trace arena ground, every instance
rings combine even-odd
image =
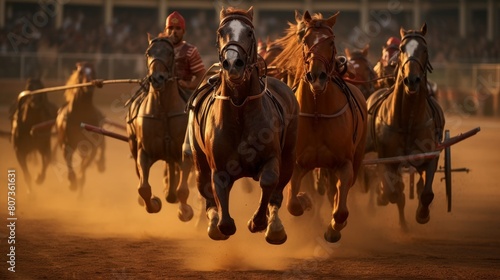
[[[409,232],[402,232],[398,226],[396,205],[378,207],[371,204],[370,196],[359,191],[357,185],[352,189],[349,199],[350,214],[348,226],[342,231],[342,238],[338,244],[327,244],[321,236],[328,223],[331,210],[323,207],[320,220],[308,213],[301,217],[291,217],[284,206],[280,213],[288,234],[288,241],[283,245],[275,246],[267,244],[262,233],[251,234],[245,224],[256,209],[260,192],[256,186],[251,194],[242,191],[241,185],[236,185],[231,194],[231,211],[237,224],[237,233],[226,241],[212,241],[207,235],[203,219],[198,225],[199,211],[191,222],[183,223],[176,218],[177,206],[163,202],[163,209],[157,214],[148,214],[137,202],[137,179],[127,143],[107,137],[107,165],[105,173],[99,173],[94,165],[90,168],[82,195],[70,191],[62,168],[60,152],[49,170],[46,182],[36,187],[33,195],[26,195],[23,177],[8,139],[0,139],[1,154],[0,167],[0,216],[5,225],[1,226],[0,279],[266,279],[500,279],[500,222],[499,157],[500,119],[452,115],[447,115],[447,126],[453,136],[478,126],[482,128],[478,135],[452,146],[452,167],[468,167],[470,173],[453,173],[453,209],[449,214],[446,210],[445,184],[440,181],[442,173],[437,174],[434,186],[435,198],[432,204],[430,223],[422,225],[415,223],[416,200],[407,200],[406,217],[409,223]],[[10,272],[8,238],[12,233],[7,226],[7,174],[9,169],[16,170],[16,180],[15,272]],[[116,95],[100,105],[109,118],[123,123],[124,111],[120,105],[128,94]],[[155,195],[162,196],[161,176],[162,164],[157,162],[152,171],[151,182]],[[7,106],[1,106],[1,130],[8,130]],[[200,210],[196,190],[192,188],[190,199],[195,210]],[[30,167],[39,168],[39,161]]]

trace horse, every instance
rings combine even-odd
[[[62,149],[64,158],[68,172],[68,177],[70,184],[70,190],[82,192],[85,181],[86,170],[95,160],[99,172],[105,172],[105,143],[104,136],[81,129],[81,123],[85,123],[96,126],[100,126],[104,120],[104,115],[93,103],[93,98],[95,86],[93,85],[66,90],[64,94],[66,103],[59,109],[56,119],[56,125],[58,144]],[[96,74],[93,63],[83,61],[76,63],[76,68],[67,80],[67,85],[71,85],[92,82],[95,80]],[[79,165],[80,174],[75,174],[73,156],[76,151],[80,155],[81,161]]]
[[[272,77],[280,79],[286,83],[286,76],[274,65],[273,64],[274,61],[277,56],[283,49],[282,45],[278,42],[276,41],[272,41],[268,38],[266,42],[266,49],[265,54],[263,57],[264,60],[266,65],[266,74]]]
[[[286,232],[278,214],[283,198],[283,190],[292,175],[297,134],[297,124],[298,104],[290,88],[278,79],[259,74],[256,39],[253,24],[253,7],[243,10],[230,7],[220,11],[220,22],[217,32],[217,47],[219,60],[221,67],[219,74],[204,81],[200,86],[189,103],[193,120],[189,126],[193,157],[197,173],[197,188],[206,201],[206,209],[208,220],[208,236],[214,240],[225,240],[236,233],[235,223],[229,212],[229,198],[231,189],[236,180],[247,176],[259,182],[262,191],[258,208],[248,223],[248,229],[253,233],[266,230],[264,239],[271,244],[283,244],[287,238]]]
[[[282,62],[280,68],[294,70],[295,81],[298,85],[295,93],[300,108],[298,126],[298,136],[296,148],[296,161],[287,196],[287,210],[294,216],[300,216],[312,203],[307,194],[300,191],[300,184],[304,175],[315,168],[327,169],[334,175],[330,180],[330,185],[328,189],[328,197],[333,208],[333,216],[324,235],[325,240],[332,243],[340,240],[340,232],[346,225],[348,215],[347,202],[348,191],[355,182],[364,154],[367,127],[366,120],[366,101],[360,90],[352,84],[346,82],[342,79],[337,62],[333,28],[339,13],[325,19],[319,13],[312,16],[307,10],[297,22],[296,29],[290,28],[284,38],[288,38],[287,43],[283,51],[277,58],[278,63]]]
[[[369,45],[367,44],[363,49],[359,50],[350,50],[349,48],[345,48],[344,51],[349,64],[355,70],[355,74],[353,78],[347,80],[351,83],[355,84],[361,91],[366,99],[375,91],[374,85],[377,77],[376,73],[372,70],[373,66],[372,66],[368,59],[368,55]]]
[[[37,124],[54,120],[57,114],[57,107],[49,101],[46,93],[40,93],[22,97],[17,103],[15,110],[12,116],[12,123],[11,138],[16,156],[24,175],[28,193],[31,193],[32,178],[28,168],[28,155],[38,151],[42,160],[42,165],[41,170],[36,179],[36,184],[42,184],[45,179],[47,169],[52,159],[51,142],[51,126],[37,130],[32,130]],[[25,90],[31,91],[44,88],[43,83],[38,79],[27,79]]]
[[[397,73],[393,87],[379,90],[367,100],[369,111],[368,123],[369,129],[366,148],[366,152],[376,152],[380,158],[404,156],[436,151],[437,144],[442,140],[445,121],[442,109],[433,96],[429,95],[427,84],[427,73],[432,70],[430,63],[425,35],[427,31],[427,25],[424,23],[420,30],[405,30],[402,26],[400,29],[401,41],[397,64]],[[429,206],[433,199],[432,183],[438,164],[439,156],[428,159],[422,159],[399,163],[383,164],[377,165],[378,174],[381,181],[377,203],[384,206],[389,203],[397,204],[399,215],[399,222],[402,229],[407,229],[404,213],[405,200],[403,179],[401,171],[403,167],[414,167],[420,176],[417,186],[419,202],[416,214],[416,221],[421,224],[427,223],[430,218]],[[422,177],[425,172],[425,181]]]
[[[162,206],[161,201],[158,197],[153,195],[149,181],[150,167],[159,160],[166,162],[165,175],[165,182],[166,202],[171,203],[179,202],[178,217],[181,221],[186,222],[191,220],[193,216],[193,209],[187,202],[189,191],[187,182],[192,163],[189,157],[183,157],[182,149],[188,121],[188,116],[184,110],[186,104],[179,90],[176,78],[175,55],[173,44],[168,37],[160,35],[154,38],[148,32],[148,47],[146,51],[147,66],[148,70],[146,91],[127,101],[129,108],[126,119],[130,150],[134,159],[136,172],[139,178],[138,192],[148,213],[158,213]]]

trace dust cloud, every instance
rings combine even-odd
[[[247,222],[257,208],[260,192],[257,183],[246,179],[238,181],[231,192],[230,211],[236,223],[237,233],[225,241],[212,241],[206,233],[206,218],[192,180],[189,201],[195,212],[194,220],[182,223],[177,217],[177,204],[168,204],[164,198],[162,182],[163,162],[157,162],[151,170],[150,181],[154,194],[162,199],[163,207],[158,214],[149,214],[138,203],[138,180],[130,154],[128,144],[114,139],[107,139],[106,168],[105,173],[99,173],[95,165],[90,167],[81,193],[70,190],[60,152],[48,171],[46,181],[41,185],[33,185],[34,193],[26,195],[23,174],[16,161],[11,145],[7,139],[0,139],[2,150],[2,160],[0,164],[0,181],[6,182],[6,170],[13,167],[17,173],[17,209],[20,221],[27,223],[38,220],[46,220],[56,225],[54,231],[98,238],[118,237],[130,239],[163,241],[178,244],[183,255],[179,257],[185,269],[199,271],[230,270],[235,271],[300,269],[301,265],[314,265],[315,260],[362,257],[368,253],[379,254],[404,251],[407,244],[414,244],[413,248],[424,251],[426,247],[414,246],[430,236],[438,240],[485,238],[491,238],[492,234],[488,231],[492,221],[498,221],[498,207],[492,208],[498,196],[488,195],[497,180],[491,176],[491,168],[477,169],[474,177],[458,175],[455,189],[454,212],[446,213],[444,183],[439,182],[441,175],[436,175],[435,198],[431,208],[431,222],[425,225],[418,225],[414,218],[417,201],[408,199],[405,210],[409,231],[404,233],[399,226],[396,206],[377,207],[371,194],[362,192],[356,184],[350,191],[348,205],[350,213],[347,226],[342,232],[342,238],[337,244],[330,244],[324,241],[323,232],[329,224],[332,210],[325,197],[315,197],[315,210],[307,212],[302,217],[292,217],[285,208],[285,201],[279,213],[288,235],[287,243],[277,246],[266,243],[263,233],[251,234],[247,228]],[[465,155],[465,149],[470,148],[475,144],[471,144],[457,153],[456,164],[481,164],[473,155]],[[478,178],[488,178],[486,186],[475,191],[479,198],[470,198],[470,189]],[[35,178],[41,161],[29,164]],[[252,191],[248,193],[244,191],[243,184],[251,184]],[[0,200],[5,201],[6,192],[0,192]],[[0,213],[4,215],[5,208]]]

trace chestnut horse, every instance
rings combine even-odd
[[[105,169],[105,143],[104,136],[81,129],[81,122],[96,126],[100,126],[104,119],[104,115],[94,106],[93,102],[94,86],[86,86],[86,87],[65,90],[66,105],[59,109],[56,121],[56,125],[59,145],[62,147],[64,157],[68,171],[68,178],[70,182],[70,188],[73,190],[82,189],[85,181],[85,174],[87,169],[94,160],[99,150],[99,156],[97,160],[98,171],[102,173]],[[66,84],[71,85],[91,82],[95,80],[96,74],[93,64],[86,62],[78,62],[75,69],[69,78]],[[79,154],[81,159],[79,166],[80,172],[79,176],[75,173],[73,165],[74,163],[73,156],[76,151]]]
[[[349,82],[354,84],[361,90],[366,100],[375,90],[375,84],[377,76],[373,70],[373,66],[371,64],[368,59],[368,55],[369,45],[366,45],[363,49],[359,50],[350,50],[349,48],[345,48],[344,51],[349,64],[355,70],[355,74],[353,78],[348,79]]]
[[[236,232],[235,223],[229,212],[229,195],[235,181],[244,177],[249,177],[259,181],[262,193],[258,209],[248,223],[249,230],[254,233],[266,230],[265,237],[269,244],[283,244],[288,237],[277,213],[283,201],[283,189],[292,177],[296,143],[298,104],[290,88],[284,83],[275,78],[259,75],[257,56],[257,45],[252,21],[253,17],[253,6],[246,11],[230,8],[220,10],[220,23],[217,33],[217,46],[221,69],[220,73],[204,82],[194,95],[193,122],[189,125],[194,160],[197,171],[197,185],[201,194],[206,200],[206,209],[209,222],[208,235],[215,240],[225,240]]]
[[[299,83],[295,94],[300,107],[298,126],[298,138],[296,148],[296,162],[288,194],[287,206],[290,213],[295,216],[301,216],[311,202],[307,194],[300,192],[300,184],[303,177],[306,173],[316,168],[330,169],[334,177],[328,190],[328,196],[333,208],[333,216],[324,235],[325,240],[329,242],[337,242],[340,238],[340,230],[345,227],[349,213],[347,207],[347,195],[350,188],[355,182],[364,154],[367,127],[366,120],[366,102],[361,92],[356,86],[344,82],[336,66],[336,52],[333,29],[338,13],[324,20],[320,13],[312,17],[307,10],[299,21],[297,26],[304,26],[303,30],[290,28],[288,42],[283,51],[276,59],[285,63],[281,67],[285,69],[295,69],[295,80]]]
[[[441,141],[445,122],[442,109],[434,98],[429,95],[427,84],[427,73],[431,68],[425,36],[427,29],[426,23],[418,30],[408,30],[400,29],[401,40],[400,51],[398,58],[397,73],[394,87],[379,90],[368,99],[369,115],[368,121],[369,131],[366,150],[377,152],[379,158],[394,157],[410,155],[436,151],[436,145]],[[421,176],[417,186],[419,201],[416,217],[417,223],[426,224],[430,218],[429,206],[433,199],[432,183],[438,164],[439,156],[433,158],[392,164],[378,164],[377,169],[381,183],[378,200],[378,205],[385,205],[390,202],[397,204],[399,212],[399,221],[402,228],[406,229],[406,223],[404,215],[405,197],[401,169],[405,166],[413,166]],[[425,181],[422,177],[425,172]]]
[[[130,107],[126,118],[130,149],[134,159],[137,174],[139,178],[138,193],[144,202],[147,213],[158,213],[161,209],[161,200],[152,194],[152,190],[149,181],[150,168],[156,161],[161,160],[166,161],[166,168],[165,173],[168,183],[165,189],[167,203],[174,203],[179,201],[178,218],[182,221],[188,221],[192,219],[193,215],[192,207],[187,202],[189,191],[187,182],[192,163],[189,157],[183,157],[182,150],[188,120],[188,116],[184,111],[186,105],[184,100],[180,94],[176,79],[175,56],[173,43],[166,37],[161,36],[153,38],[148,34],[149,45],[146,52],[148,72],[147,81],[148,81],[147,92],[143,92],[127,102]]]
[[[31,192],[31,186],[32,182],[31,175],[28,168],[28,155],[34,152],[38,152],[41,156],[42,162],[41,170],[36,179],[36,183],[40,184],[44,182],[47,168],[51,160],[52,155],[51,148],[51,130],[52,126],[37,130],[33,130],[34,126],[40,123],[53,121],[56,117],[57,113],[57,107],[49,101],[46,93],[40,93],[22,97],[18,102],[12,118],[12,125],[11,138],[16,156],[24,175],[28,193]],[[33,91],[44,87],[42,82],[38,79],[28,79],[26,86],[26,90]]]

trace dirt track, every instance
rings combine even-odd
[[[500,221],[499,158],[500,120],[457,116],[446,116],[452,136],[478,126],[482,129],[479,134],[452,147],[452,163],[454,167],[469,167],[470,173],[455,173],[453,180],[453,210],[447,214],[444,183],[439,181],[442,174],[437,175],[434,185],[435,197],[431,210],[431,221],[425,225],[416,224],[414,217],[416,200],[407,200],[406,217],[409,223],[409,233],[401,233],[397,220],[396,205],[370,208],[368,195],[353,189],[350,194],[350,211],[349,224],[342,232],[342,238],[338,244],[327,244],[321,236],[328,222],[329,208],[322,212],[323,222],[318,224],[307,214],[298,218],[291,217],[283,206],[280,213],[288,234],[288,241],[282,246],[267,245],[262,234],[250,234],[245,224],[257,207],[259,192],[245,193],[236,185],[231,195],[231,211],[238,228],[236,235],[225,241],[217,242],[209,239],[204,226],[196,227],[197,214],[192,222],[182,223],[176,217],[177,205],[169,205],[163,199],[163,208],[159,214],[149,214],[137,204],[137,180],[127,143],[107,138],[107,170],[99,174],[95,165],[90,169],[82,197],[70,191],[66,179],[55,165],[49,168],[47,181],[37,187],[34,196],[25,195],[23,177],[8,139],[1,139],[0,181],[3,185],[0,194],[2,220],[7,224],[7,170],[14,167],[17,176],[15,248],[16,262],[15,273],[9,272],[7,238],[9,233],[5,226],[0,227],[1,247],[0,279],[173,279],[177,278],[244,279],[316,279],[320,278],[353,279],[500,279]],[[157,163],[154,167],[151,181],[155,194],[162,197],[161,174],[162,164]],[[122,122],[123,111],[106,109],[108,117]],[[196,192],[192,188],[191,199],[193,207],[199,209]],[[2,130],[7,128],[5,109],[1,108]],[[55,163],[61,162],[60,154]]]

